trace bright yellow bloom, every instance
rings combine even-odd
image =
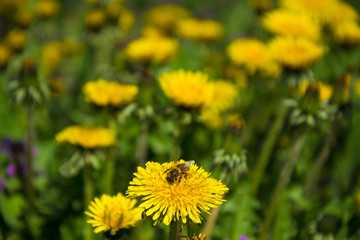
[[[256,39],[250,38],[240,38],[242,39],[237,39],[230,43],[227,48],[227,55],[230,57],[231,61],[240,66],[244,66],[247,71],[252,75],[258,72],[263,75],[268,77],[272,77],[276,78],[281,72],[281,68],[279,64],[277,64],[269,53],[269,50],[266,44]]]
[[[206,235],[201,233],[199,234],[193,234],[193,236],[189,237],[186,238],[189,240],[206,240],[208,239]]]
[[[316,91],[318,95],[318,97],[321,102],[325,102],[330,100],[333,94],[333,90],[331,86],[321,82],[311,82],[307,80],[306,81],[302,81],[299,86],[299,94],[300,96],[304,96],[308,91]]]
[[[354,22],[358,20],[359,18],[359,16],[356,10],[350,5],[344,1],[337,1],[336,7],[333,13],[332,19],[329,22],[330,26],[335,25],[341,22],[346,22],[350,21]]]
[[[103,231],[107,232],[109,230],[111,235],[115,235],[118,230],[133,227],[140,221],[143,209],[135,206],[137,201],[126,197],[120,193],[115,196],[111,196],[104,193],[100,198],[100,199],[96,197],[90,204],[89,207],[90,212],[86,211],[85,214],[92,218],[86,221],[89,223],[95,228],[93,232],[98,233]]]
[[[209,108],[205,108],[207,109],[202,109],[200,116],[202,121],[204,124],[206,126],[212,129],[219,129],[223,126],[224,122],[224,120],[219,111],[215,109]]]
[[[289,36],[309,38],[309,39],[316,40],[320,38],[321,33],[321,29],[319,24],[312,19],[307,15],[298,12],[290,11],[282,9],[278,9],[267,13],[262,19],[262,24],[265,29],[272,33],[281,35],[285,36]]]
[[[58,1],[54,0],[39,0],[41,1],[37,1],[35,7],[35,12],[38,17],[44,19],[48,19],[53,17],[59,12],[60,8],[60,4]]]
[[[48,43],[43,47],[41,59],[43,68],[46,73],[50,73],[56,70],[56,69],[60,64],[64,56],[63,47],[62,43],[53,41]]]
[[[216,207],[224,202],[222,195],[226,193],[228,189],[222,182],[211,177],[203,168],[199,167],[195,164],[190,165],[190,169],[170,183],[167,178],[171,169],[176,168],[177,164],[187,163],[183,160],[175,162],[170,162],[161,164],[156,162],[147,162],[145,168],[139,167],[138,168],[134,178],[131,182],[126,193],[131,197],[141,197],[142,202],[139,206],[146,209],[146,216],[152,215],[152,219],[158,222],[162,221],[165,225],[169,225],[171,221],[181,221],[185,223],[189,220],[196,223],[201,223],[201,219],[199,214],[203,211],[209,214],[209,210]]]
[[[247,3],[251,6],[255,8],[257,10],[261,12],[266,11],[272,8],[273,8],[274,4],[275,3],[271,0],[247,0]]]
[[[160,28],[152,26],[153,25],[148,25],[143,28],[141,32],[142,37],[149,38],[156,38],[165,37],[165,35],[163,31]]]
[[[282,37],[275,37],[269,44],[270,51],[275,60],[284,66],[291,69],[297,70],[301,69],[305,69],[309,67],[316,62],[321,59],[326,52],[326,48],[323,46],[304,38]]]
[[[205,99],[204,108],[212,108],[217,110],[221,112],[227,110],[232,107],[235,103],[236,98],[238,94],[235,85],[229,82],[221,80],[217,80],[219,81],[213,81],[208,83],[209,86],[208,86],[210,94],[207,94],[207,99]]]
[[[122,8],[120,14],[120,15],[118,18],[118,27],[122,30],[126,32],[127,31],[131,30],[135,22],[135,14],[130,10],[126,8]]]
[[[182,69],[180,70],[164,73],[159,76],[159,80],[160,86],[163,91],[167,97],[171,99],[175,104],[175,105],[195,108],[203,106],[209,94],[212,94],[208,86],[208,75],[198,71],[199,72],[186,71]]]
[[[11,58],[11,52],[9,48],[5,45],[1,43],[0,44],[0,69],[6,67],[8,64]]]
[[[121,106],[129,103],[133,101],[136,96],[138,92],[138,87],[134,85],[124,84],[119,83],[114,81],[107,81],[103,79],[99,79],[96,81],[90,81],[85,84],[83,88],[83,91],[87,100],[97,105],[102,106]]]
[[[166,38],[153,38],[140,38],[133,41],[129,43],[125,50],[125,54],[129,61],[137,63],[142,63],[146,64],[150,63],[163,64],[169,61],[176,55],[178,48],[178,43],[176,39]]]
[[[18,51],[22,50],[27,42],[28,38],[26,31],[19,29],[15,29],[8,32],[5,37],[5,41],[7,45],[11,47],[14,51]]]
[[[82,126],[71,126],[66,128],[57,134],[55,138],[57,142],[62,143],[69,143],[73,145],[82,147],[90,149],[100,147],[107,147],[115,144],[116,139],[115,138],[115,134],[112,130],[105,128],[98,127]]]
[[[341,22],[338,24],[334,25],[332,29],[335,41],[341,44],[348,45],[352,45],[356,44],[360,42],[360,27],[356,22],[352,21],[349,21],[345,22]]]
[[[204,20],[192,18],[190,18],[179,21],[176,28],[176,34],[183,38],[198,41],[202,41],[206,42],[215,41],[222,37],[224,33],[224,31],[223,26],[219,22],[212,20],[206,19]]]
[[[97,31],[105,24],[107,19],[105,10],[100,8],[96,8],[98,9],[93,9],[86,13],[84,20],[84,23],[86,27],[92,30]]]
[[[176,23],[180,20],[191,16],[190,12],[184,8],[180,6],[169,4],[167,5],[162,5],[154,7],[148,10],[144,15],[144,19],[147,24],[153,25],[162,29],[166,31],[168,31],[175,27]]]

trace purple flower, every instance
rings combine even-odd
[[[22,141],[16,142],[12,140],[9,138],[5,138],[2,140],[1,147],[1,151],[8,155],[8,156],[10,160],[13,160],[21,155],[25,154],[25,145]]]
[[[243,235],[238,239],[241,240],[248,240],[247,236]]]
[[[6,171],[9,177],[12,177],[16,175],[17,171],[17,169],[15,165],[13,164],[11,164],[7,166]]]

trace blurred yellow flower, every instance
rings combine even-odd
[[[141,197],[142,199],[140,206],[145,208],[146,214],[148,216],[152,215],[152,219],[158,223],[162,221],[165,225],[169,225],[171,221],[182,221],[184,224],[190,220],[195,223],[201,223],[200,215],[202,211],[209,214],[209,210],[216,207],[224,202],[222,195],[226,193],[228,189],[222,182],[211,177],[203,168],[199,167],[195,164],[191,164],[188,171],[175,179],[172,183],[168,180],[169,171],[175,168],[179,164],[190,164],[182,159],[180,161],[174,162],[167,162],[162,164],[155,162],[147,162],[145,168],[139,166],[137,171],[126,192],[129,197]]]
[[[103,232],[101,231],[107,232],[109,231],[111,235],[116,235],[118,230],[133,227],[141,220],[142,212],[144,209],[135,206],[137,201],[133,199],[130,199],[119,193],[114,196],[103,194],[100,199],[96,197],[89,205],[89,210],[91,211],[86,211],[85,214],[92,218],[86,221],[91,224],[95,228],[94,231],[96,233]]]
[[[244,126],[245,125],[244,120],[241,115],[240,115],[236,113],[231,113],[233,114],[229,114],[226,119],[226,124],[228,128],[235,132],[238,132],[242,130]]]
[[[187,240],[205,240],[209,239],[207,237],[207,235],[201,233],[199,234],[193,234],[193,236],[189,237],[187,237]]]
[[[356,10],[350,5],[344,1],[337,1],[336,7],[333,13],[333,16],[330,22],[328,23],[331,25],[336,25],[340,23],[341,22],[347,22],[349,21],[354,22],[358,20],[359,18],[359,16]]]
[[[247,0],[247,3],[251,6],[257,10],[261,12],[266,11],[274,7],[274,2],[271,0]]]
[[[15,16],[15,20],[17,23],[23,27],[29,27],[34,20],[34,14],[28,10],[24,9],[20,9],[16,12]]]
[[[109,106],[118,107],[129,103],[133,101],[136,96],[138,92],[138,87],[134,85],[124,84],[119,83],[114,81],[107,81],[103,79],[99,79],[95,81],[90,81],[86,83],[83,87],[83,91],[87,100],[99,106]]]
[[[8,32],[5,37],[5,43],[14,51],[21,51],[25,46],[27,42],[28,38],[26,31],[19,29],[15,29]]]
[[[97,148],[102,147],[108,147],[114,145],[116,141],[115,134],[113,131],[107,128],[98,127],[82,126],[69,126],[57,134],[55,138],[57,142],[62,143],[67,143],[89,149]]]
[[[247,71],[252,75],[258,72],[263,75],[267,77],[271,77],[276,78],[281,72],[281,68],[279,64],[277,64],[269,53],[269,50],[266,44],[256,39],[252,38],[240,38],[242,39],[237,39],[230,43],[227,48],[227,54],[232,62],[240,66],[244,66]]]
[[[63,45],[61,42],[57,42],[53,41],[48,43],[43,47],[41,61],[42,67],[46,74],[53,73],[60,64],[63,58],[64,53],[63,52]]]
[[[321,45],[304,38],[282,37],[275,37],[269,44],[270,52],[276,61],[277,61],[285,67],[295,70],[306,69],[316,62],[321,59],[326,52],[326,48]]]
[[[224,120],[219,111],[215,109],[209,108],[205,108],[204,110],[203,108],[200,114],[201,119],[205,126],[206,126],[212,129],[218,129],[222,128],[223,124],[224,124]]]
[[[282,9],[278,9],[267,13],[262,19],[262,24],[265,29],[272,33],[281,35],[285,36],[289,36],[309,38],[309,39],[316,40],[320,38],[321,34],[321,28],[319,24],[308,16],[302,13]]]
[[[85,26],[89,29],[94,30],[92,31],[97,31],[105,24],[107,19],[106,16],[105,10],[101,8],[96,8],[98,9],[93,9],[86,13],[84,20]]]
[[[360,98],[360,78],[358,78],[356,82],[355,80],[354,87],[354,91],[358,98]],[[360,209],[360,201],[359,202],[359,211]],[[360,198],[358,199],[360,200]]]
[[[147,11],[144,15],[144,19],[147,24],[153,25],[162,29],[165,31],[169,31],[173,29],[178,21],[182,19],[190,17],[191,15],[189,11],[182,7],[177,5],[168,4],[166,5],[160,5],[152,8]]]
[[[165,35],[163,31],[159,28],[151,25],[148,25],[144,27],[141,32],[142,37],[149,38],[154,38],[165,37]]]
[[[11,51],[7,46],[2,43],[0,43],[0,69],[1,69],[5,68],[8,64],[11,58]]]
[[[222,37],[224,35],[224,31],[223,27],[221,23],[213,20],[206,19],[202,20],[202,19],[189,18],[182,20],[178,21],[176,28],[176,34],[181,37],[187,39],[198,41],[202,41],[206,42],[215,41]]]
[[[218,81],[214,81],[208,82],[209,94],[205,95],[207,97],[203,106],[205,108],[210,108],[215,109],[221,112],[225,111],[232,107],[235,103],[236,98],[238,95],[237,89],[236,89],[235,85],[229,82],[222,80],[216,80]]]
[[[130,10],[126,8],[122,8],[120,14],[118,18],[118,22],[117,23],[119,28],[124,31],[126,32],[132,29],[133,26],[135,22],[135,17],[134,13]]]
[[[332,30],[334,37],[335,41],[341,44],[347,45],[351,45],[358,44],[360,41],[360,27],[358,23],[354,21],[348,21],[344,22],[339,22],[338,24],[334,25],[333,26]]]
[[[178,43],[176,39],[168,38],[163,38],[143,37],[132,41],[129,43],[125,50],[125,54],[128,60],[132,62],[139,63],[149,64],[150,63],[163,64],[169,61],[176,55],[178,48]]]
[[[320,101],[321,102],[325,102],[330,100],[333,94],[333,90],[331,86],[321,82],[311,82],[307,80],[303,81],[299,84],[298,92],[299,91],[299,96],[304,96],[307,94],[313,94],[313,93],[317,94],[318,98]]]
[[[161,88],[167,97],[171,99],[175,104],[175,105],[195,108],[202,107],[207,99],[209,94],[212,94],[208,84],[208,75],[198,71],[199,72],[186,71],[180,68],[180,70],[164,73],[159,76],[159,83]]]
[[[36,2],[35,7],[35,13],[37,16],[38,17],[42,19],[48,19],[53,17],[57,15],[60,9],[60,2],[55,0],[40,0]]]

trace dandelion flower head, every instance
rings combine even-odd
[[[63,45],[61,42],[53,41],[52,42],[48,42],[43,48],[42,50],[41,61],[42,66],[46,72],[53,72],[60,64],[64,56],[64,52]]]
[[[164,73],[159,76],[159,84],[165,95],[173,101],[175,105],[195,108],[202,107],[207,99],[209,94],[212,94],[208,84],[208,75],[199,71],[196,72],[188,71],[181,69],[180,70],[169,72]]]
[[[152,8],[147,11],[144,15],[144,19],[146,23],[152,25],[161,29],[165,31],[168,31],[175,27],[176,23],[180,20],[191,16],[190,12],[186,9],[180,6],[171,4],[166,4],[168,5],[160,5]]]
[[[329,101],[333,94],[333,90],[331,86],[321,82],[311,82],[307,80],[303,81],[302,81],[299,86],[299,95],[302,96],[306,95],[308,92],[309,91],[316,91],[320,102],[324,102]]]
[[[8,32],[5,37],[5,41],[9,47],[10,46],[14,51],[18,51],[22,50],[27,42],[28,38],[26,31],[19,29],[15,29]]]
[[[254,73],[259,72],[264,75],[268,75],[270,77],[276,77],[280,74],[281,70],[280,65],[275,62],[273,58],[269,52],[268,46],[264,43],[256,39],[252,38],[241,38],[235,40],[228,45],[227,50],[227,54],[232,62],[236,64],[244,67],[249,73],[251,75],[256,74]]]
[[[270,51],[275,60],[284,66],[291,69],[295,70],[306,69],[316,62],[321,59],[326,52],[326,48],[323,46],[305,38],[281,37],[275,37],[269,44]]]
[[[212,129],[221,129],[224,124],[224,120],[220,113],[217,109],[209,108],[205,108],[204,110],[203,108],[200,114],[201,119],[204,125]]]
[[[213,20],[207,19],[201,19],[190,18],[179,21],[176,28],[176,34],[184,39],[188,39],[203,42],[208,42],[215,41],[222,37],[224,33],[223,26],[218,22]]]
[[[340,22],[337,24],[333,26],[332,30],[335,41],[339,43],[339,44],[350,45],[358,44],[360,41],[360,26],[354,21],[347,21],[345,22]]]
[[[131,41],[125,49],[125,54],[128,60],[132,62],[139,63],[149,64],[150,63],[162,64],[166,63],[172,59],[176,55],[178,48],[178,43],[176,39],[169,38],[155,37],[144,37]]]
[[[189,237],[186,238],[189,240],[205,240],[209,239],[207,237],[207,235],[201,233],[199,234],[193,234],[193,236]]]
[[[111,106],[116,107],[124,105],[129,103],[133,101],[136,96],[138,92],[138,87],[134,85],[124,84],[119,83],[114,81],[107,81],[104,79],[99,79],[95,81],[90,81],[85,84],[83,88],[83,91],[87,100],[99,106]]]
[[[86,221],[91,224],[95,228],[93,232],[98,233],[103,231],[107,232],[109,230],[111,235],[115,235],[118,230],[121,229],[133,227],[141,220],[141,216],[143,209],[135,206],[137,201],[134,199],[130,199],[126,197],[120,193],[116,194],[118,195],[112,196],[104,194],[99,198],[96,197],[89,205],[89,211],[86,211],[85,214],[92,218]]]
[[[218,80],[216,81],[212,81],[208,83],[210,89],[209,90],[210,94],[206,95],[208,97],[205,101],[204,106],[204,108],[211,108],[216,109],[221,112],[227,110],[232,107],[235,103],[236,98],[238,95],[237,90],[235,85],[227,81],[222,80]]]
[[[6,67],[9,62],[11,58],[11,52],[9,48],[5,45],[1,43],[0,44],[0,68]]]
[[[44,19],[48,19],[54,17],[59,12],[60,8],[60,4],[58,1],[52,0],[39,0],[41,1],[37,1],[35,7],[35,12],[38,17]]]
[[[286,36],[303,37],[315,40],[319,39],[321,34],[321,28],[319,24],[307,15],[302,13],[282,9],[278,9],[267,13],[262,19],[262,24],[265,29],[275,34]]]
[[[97,127],[84,126],[80,126],[74,125],[76,126],[70,126],[64,129],[57,134],[55,138],[57,142],[62,143],[68,143],[73,145],[83,147],[81,148],[91,149],[101,147],[107,147],[115,144],[116,141],[115,134],[113,131],[107,128]]]
[[[165,225],[169,225],[171,221],[181,221],[185,223],[189,220],[196,223],[201,223],[200,215],[202,211],[209,214],[209,210],[216,207],[224,202],[222,195],[226,193],[228,189],[222,182],[211,177],[203,168],[199,167],[195,164],[192,164],[187,172],[178,177],[172,184],[167,181],[168,172],[177,167],[177,165],[187,163],[183,160],[175,162],[169,162],[161,164],[156,162],[147,162],[145,168],[138,167],[137,171],[126,192],[131,197],[141,197],[142,199],[140,206],[146,209],[146,216],[152,215],[152,219],[158,222],[162,221]]]

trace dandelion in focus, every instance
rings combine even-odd
[[[185,174],[182,174],[173,180],[173,183],[169,182],[169,172],[178,167],[178,164],[190,164],[183,160],[173,162],[169,162],[161,164],[156,162],[147,162],[145,168],[139,166],[137,171],[127,190],[126,194],[130,197],[140,197],[142,202],[139,206],[145,208],[145,212],[148,217],[152,215],[152,219],[157,223],[163,222],[165,225],[169,225],[172,221],[185,223],[189,221],[196,223],[201,223],[201,212],[209,213],[210,208],[215,208],[225,202],[222,195],[226,193],[228,189],[222,182],[211,177],[203,168],[199,167],[195,164],[191,164]]]
[[[116,235],[119,230],[134,227],[141,219],[142,208],[136,207],[136,200],[127,198],[120,193],[116,194],[118,195],[112,196],[104,194],[99,198],[96,197],[89,205],[89,211],[86,211],[85,214],[92,218],[86,221],[95,228],[94,231],[96,233],[103,232],[107,232],[111,235]]]

